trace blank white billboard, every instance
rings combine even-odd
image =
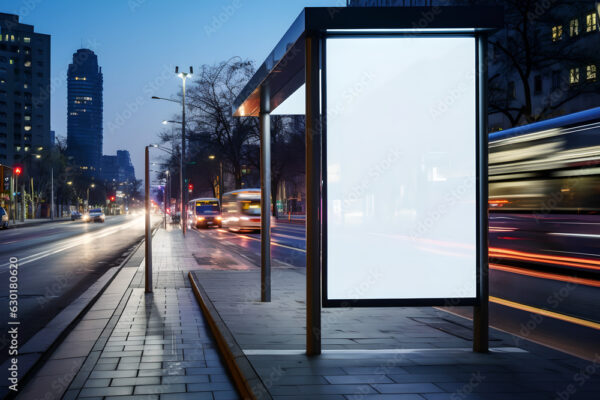
[[[328,300],[418,299],[476,298],[476,290],[476,64],[475,39],[471,37],[347,37],[326,39],[327,152],[327,246],[326,287]]]

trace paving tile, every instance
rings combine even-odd
[[[393,383],[393,381],[389,378],[384,375],[342,375],[340,376],[326,376],[324,377],[329,383],[334,384],[356,384],[361,383],[365,384],[380,383]]]
[[[83,398],[85,397],[104,396],[114,396],[129,395],[133,393],[133,386],[122,386],[120,387],[115,387],[93,388],[83,388],[80,393],[79,396]]]
[[[160,384],[160,377],[133,377],[131,378],[116,378],[112,379],[110,386],[128,386],[149,385],[153,385]]]
[[[164,384],[162,385],[157,385],[137,386],[135,389],[135,394],[152,394],[173,393],[186,392],[186,384]]]
[[[110,386],[110,383],[111,379],[109,378],[103,378],[101,379],[89,379],[84,383],[84,387],[106,387]]]
[[[195,392],[191,393],[180,393],[160,394],[160,400],[214,400],[213,394],[210,392]],[[239,399],[239,395],[233,399],[237,400]]]
[[[384,394],[387,393],[429,393],[444,392],[441,388],[433,384],[429,383],[408,383],[404,384],[374,384],[371,386],[379,392]]]

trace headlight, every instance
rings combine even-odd
[[[83,217],[84,220],[87,220],[91,217],[87,214],[85,214]]]
[[[220,221],[222,220],[222,217],[220,216],[218,216],[214,218],[217,220]]]
[[[197,221],[202,221],[206,219],[203,217],[199,217],[201,216],[197,217]]]
[[[239,219],[247,221],[251,219],[247,217],[242,217]]]

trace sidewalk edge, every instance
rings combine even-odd
[[[42,221],[37,222],[23,223],[17,223],[13,224],[9,223],[9,225],[5,228],[8,229],[14,229],[21,228],[34,227],[51,223],[53,223],[70,222],[71,220],[67,218],[63,218],[59,219],[58,218],[53,220],[50,219]]]
[[[212,332],[239,394],[245,399],[273,399],[257,373],[221,317],[201,284],[195,280],[191,270],[188,274],[194,294],[200,306]]]
[[[41,352],[23,353],[24,354],[37,354],[36,358],[21,375],[22,377],[19,381],[19,386],[24,387],[35,374],[45,363],[54,350],[59,346],[77,324],[80,318],[84,316],[100,297],[115,278],[120,270],[126,265],[133,256],[144,243],[144,239],[141,239],[133,248],[123,261],[117,266],[111,268],[104,273],[96,282],[100,281],[107,277],[102,287],[94,289],[93,284],[77,298],[83,298],[91,292],[96,291],[89,299],[87,303],[71,318],[67,321],[61,324],[60,330],[55,337],[51,339],[51,343]],[[50,325],[55,319],[59,318],[62,313],[67,311],[71,306],[69,306],[60,313],[55,316],[46,326]],[[38,335],[36,334],[27,342],[21,347],[25,347]],[[17,395],[21,392],[10,392],[6,398],[11,398],[11,394]]]

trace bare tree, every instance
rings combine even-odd
[[[489,63],[490,114],[499,113],[505,116],[512,126],[538,121],[556,115],[565,104],[586,93],[593,93],[599,89],[595,79],[587,79],[585,65],[600,65],[599,55],[583,43],[586,32],[586,14],[595,9],[595,1],[585,0],[497,0],[484,2],[504,5],[505,14],[505,27],[490,38],[491,49]],[[539,93],[542,83],[552,81],[550,91]],[[580,68],[576,79],[569,74],[570,68]]]
[[[187,100],[190,106],[188,119],[189,137],[190,142],[197,142],[199,147],[207,149],[221,160],[224,166],[233,177],[236,187],[241,187],[242,179],[242,171],[245,161],[244,147],[251,140],[257,137],[258,125],[257,118],[249,117],[232,117],[232,105],[236,97],[253,74],[254,70],[252,62],[235,57],[227,61],[212,65],[203,65],[195,76],[187,94]]]

